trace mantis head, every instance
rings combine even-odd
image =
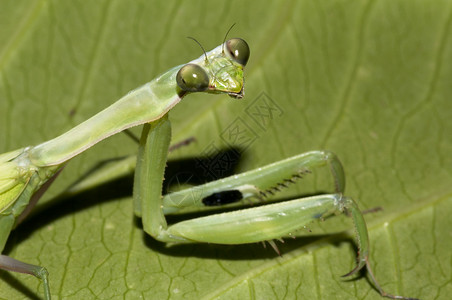
[[[249,46],[243,39],[237,38],[232,38],[199,58],[190,62],[182,67],[177,74],[176,78],[178,86],[183,92],[204,92],[218,94],[225,93],[234,98],[242,98],[244,94],[244,89],[243,70],[249,58],[250,52]]]

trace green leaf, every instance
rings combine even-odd
[[[375,275],[387,292],[425,299],[445,299],[451,294],[452,162],[452,84],[452,1],[407,0],[403,1],[229,1],[225,2],[185,1],[3,1],[0,15],[0,153],[45,141],[62,133],[106,107],[128,91],[148,81],[169,68],[200,56],[202,52],[187,36],[196,37],[207,50],[221,43],[228,28],[237,23],[230,35],[244,38],[250,45],[251,55],[246,71],[246,97],[240,101],[224,96],[189,95],[171,113],[174,130],[173,141],[195,136],[197,143],[177,150],[172,159],[200,158],[213,149],[226,150],[232,142],[241,155],[235,173],[314,149],[334,150],[344,164],[348,180],[346,194],[356,199],[363,210],[381,206],[384,211],[365,215],[370,232],[371,260]],[[226,246],[197,244],[168,247],[143,234],[140,221],[133,218],[130,181],[125,180],[52,206],[33,216],[13,232],[3,253],[25,262],[42,265],[49,269],[52,295],[59,299],[164,299],[296,299],[379,299],[378,293],[362,276],[350,281],[339,277],[354,268],[356,254],[350,220],[340,216],[312,226],[314,233],[280,244],[281,257],[259,245]],[[42,201],[49,202],[99,161],[135,152],[137,147],[126,135],[116,135],[76,158],[69,164]],[[42,297],[42,284],[32,276],[1,271],[0,297],[6,299]],[[302,183],[307,187],[287,192],[292,195],[330,190],[330,177],[321,173]],[[230,129],[247,130],[249,144],[234,139]],[[274,105],[270,112],[260,101]]]

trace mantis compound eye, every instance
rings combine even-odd
[[[181,68],[178,72],[176,76],[176,80],[178,85],[183,91],[192,92],[199,92],[204,91],[208,88],[209,84],[209,78],[207,74],[202,67],[195,64],[187,64]]]
[[[226,49],[234,60],[238,63],[244,66],[245,66],[249,58],[250,54],[250,50],[248,44],[242,39],[238,38],[234,38],[229,40],[226,42]]]

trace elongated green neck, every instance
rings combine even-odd
[[[51,140],[38,145],[34,147],[30,150],[30,160],[37,166],[46,166],[62,164],[77,155],[104,139],[128,128],[150,122],[160,118],[181,100],[181,96],[179,96],[177,90],[176,75],[181,66],[178,66],[171,69],[150,82],[132,91],[104,110],[65,133]]]

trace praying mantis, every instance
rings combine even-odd
[[[365,221],[355,201],[343,195],[345,186],[345,175],[340,160],[330,151],[311,151],[253,170],[198,186],[161,196],[162,184],[171,138],[171,126],[168,116],[169,111],[186,96],[192,93],[227,94],[234,98],[242,98],[244,94],[244,70],[250,55],[249,45],[241,38],[232,38],[187,64],[177,66],[160,75],[155,79],[132,91],[104,110],[60,136],[41,144],[22,148],[0,155],[0,248],[2,252],[10,233],[28,214],[48,187],[63,169],[66,163],[102,140],[134,126],[143,125],[136,163],[133,192],[135,216],[141,217],[144,231],[159,241],[167,243],[195,243],[240,244],[267,242],[276,248],[273,240],[292,235],[311,221],[322,219],[337,213],[345,213],[351,216],[356,233],[359,251],[356,267],[344,276],[349,276],[366,267],[372,283],[382,296],[395,299],[413,299],[387,293],[380,286],[372,271],[369,261],[369,240]],[[168,225],[165,216],[187,207],[204,208],[238,202],[252,197],[262,199],[288,185],[296,183],[298,179],[320,167],[328,167],[336,187],[334,193],[302,198],[200,217]],[[43,267],[24,263],[7,256],[0,255],[0,269],[34,275],[42,281],[45,299],[51,299],[48,271]]]

